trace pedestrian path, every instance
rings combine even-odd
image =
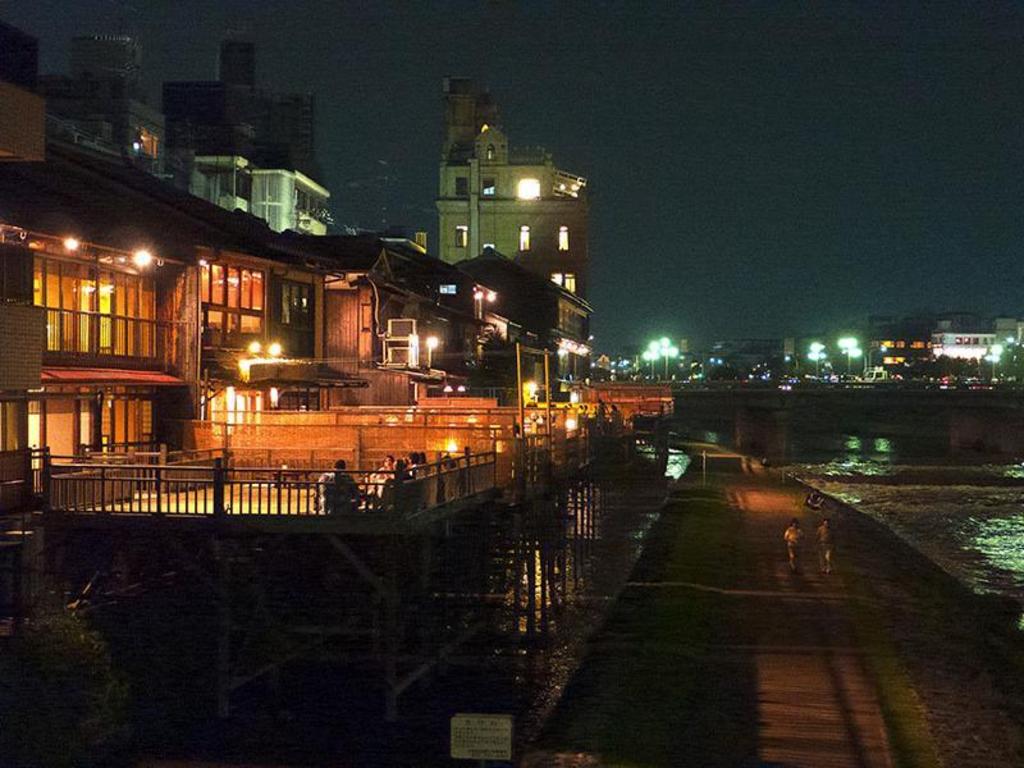
[[[813,537],[816,520],[802,505],[802,494],[750,461],[717,458],[704,486],[699,475],[683,479],[677,490],[678,503],[670,506],[652,533],[645,552],[604,627],[593,639],[586,659],[571,681],[545,733],[524,760],[525,766],[785,766],[789,768],[888,768],[894,764],[876,686],[865,663],[866,650],[859,642],[852,607],[857,600],[843,581],[842,571],[827,575],[818,572]],[[805,532],[800,570],[790,573],[782,534],[792,516],[800,518]]]

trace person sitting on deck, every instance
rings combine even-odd
[[[355,512],[359,506],[361,495],[357,486],[347,471],[347,465],[344,459],[339,459],[335,463],[333,472],[324,473],[319,479],[323,499],[321,511],[327,514],[341,514]]]
[[[374,495],[378,497],[382,497],[385,484],[391,479],[395,468],[395,458],[391,455],[387,455],[384,460],[383,464],[373,473],[369,476],[370,486],[367,490],[368,495]]]

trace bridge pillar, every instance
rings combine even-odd
[[[789,410],[785,410],[747,407],[737,407],[734,423],[734,441],[738,450],[752,454],[766,457],[775,462],[782,462],[787,458],[791,422]]]

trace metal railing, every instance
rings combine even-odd
[[[140,358],[155,358],[157,354],[159,324],[157,320],[137,318],[86,311],[52,308],[46,308],[46,351],[80,355],[107,355]]]
[[[409,517],[495,488],[495,453],[481,453],[454,457],[402,471],[346,471],[337,478],[334,470],[261,467],[228,467],[220,456],[201,464],[152,465],[148,464],[45,463],[42,480],[44,509],[66,513],[83,513],[243,517],[328,516],[342,514],[385,514]]]

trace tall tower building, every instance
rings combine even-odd
[[[437,204],[439,216],[439,254],[449,264],[478,256],[488,246],[520,263],[524,267],[551,280],[585,298],[587,294],[588,266],[588,208],[585,179],[556,167],[549,153],[540,148],[512,148],[499,123],[499,110],[489,94],[464,77],[444,79],[445,125]]]
[[[141,98],[141,47],[135,38],[127,35],[92,35],[74,37],[71,42],[70,53],[71,77],[76,80],[88,79],[110,83],[120,83],[123,89],[122,97]]]

